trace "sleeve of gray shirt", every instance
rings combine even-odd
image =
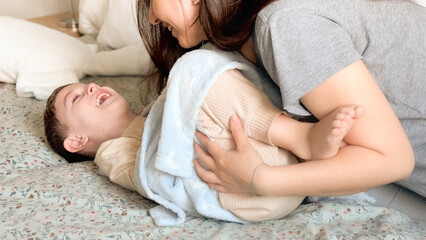
[[[284,109],[289,112],[297,115],[306,116],[311,114],[302,107],[299,101],[300,98],[336,73],[352,63],[362,58],[361,54],[357,52],[348,31],[341,27],[337,21],[327,15],[305,9],[279,10],[275,10],[273,14],[259,14],[256,21],[254,39],[255,45],[262,64],[273,80],[279,85],[282,96]]]

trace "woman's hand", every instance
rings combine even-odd
[[[199,144],[195,143],[195,149],[199,159],[194,161],[195,168],[199,176],[208,184],[210,188],[214,189],[220,192],[247,193],[251,192],[252,179],[255,168],[263,161],[259,155],[250,143],[245,133],[240,119],[235,115],[230,118],[230,128],[237,148],[233,151],[225,151],[221,149],[219,145],[200,132],[195,133],[197,137],[206,148],[208,153],[203,150]]]

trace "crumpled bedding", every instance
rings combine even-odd
[[[390,209],[373,206],[361,200],[339,199],[303,204],[292,213],[283,219],[252,224],[242,224],[211,220],[200,217],[187,216],[185,222],[179,225],[157,228],[149,214],[149,209],[157,205],[153,202],[145,199],[137,193],[129,191],[111,182],[106,178],[98,174],[98,168],[91,162],[69,164],[49,148],[43,135],[42,114],[46,102],[28,98],[17,98],[14,84],[0,83],[0,239],[417,239],[426,239],[426,223],[412,220],[405,215]],[[140,96],[140,77],[85,77],[81,82],[92,82],[113,87],[130,101],[132,109],[137,112],[142,104]]]

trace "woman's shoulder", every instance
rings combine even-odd
[[[312,12],[315,10],[319,10],[326,7],[329,4],[325,4],[329,1],[326,1],[322,4],[318,4],[319,1],[295,0],[278,0],[272,2],[261,10],[258,14],[258,18],[265,20],[269,20],[277,18],[282,18],[286,16],[290,13],[302,13],[307,11]]]
[[[272,21],[280,21],[284,22],[286,18],[297,16],[313,16],[342,15],[350,14],[352,12],[356,12],[356,10],[363,6],[362,1],[344,0],[334,1],[336,0],[278,0],[272,2],[261,10],[258,14],[258,20],[261,20],[265,22]]]

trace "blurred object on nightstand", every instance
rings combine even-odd
[[[80,37],[81,35],[79,32],[77,27],[73,28],[69,28],[61,27],[59,23],[61,19],[68,18],[68,19],[72,18],[72,14],[68,12],[64,13],[62,13],[50,15],[42,17],[35,18],[29,19],[27,20],[29,21],[40,24],[45,26],[62,32],[65,33],[74,37]],[[79,17],[74,17],[75,20]]]
[[[74,5],[73,0],[70,0],[71,6],[71,17],[69,18],[65,18],[60,20],[59,22],[59,26],[63,28],[79,29],[78,28],[78,21],[75,17]]]

